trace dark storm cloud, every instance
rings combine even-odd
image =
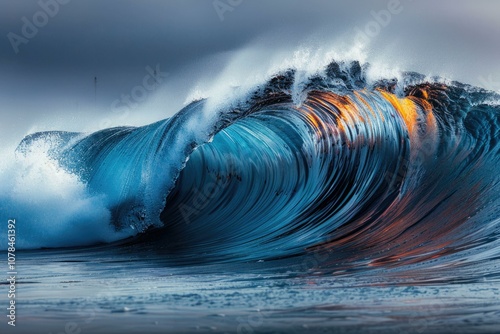
[[[327,21],[333,20],[343,7],[328,1],[303,2],[299,1],[244,1],[231,11],[225,13],[222,22],[211,0],[142,1],[40,0],[0,0],[0,97],[2,101],[3,119],[17,124],[16,128],[26,130],[29,123],[37,123],[48,115],[64,110],[65,116],[80,112],[87,106],[93,106],[85,113],[92,113],[97,109],[104,114],[113,102],[141,82],[146,74],[145,67],[160,64],[162,71],[167,71],[173,76],[179,71],[199,62],[209,56],[218,54],[219,61],[212,59],[209,64],[215,69],[221,66],[224,52],[239,48],[255,38],[271,31],[287,31],[287,35],[296,37],[306,35],[312,28]],[[55,11],[55,16],[47,15],[48,19],[31,37],[32,30],[25,26],[43,18],[39,12]],[[194,79],[185,78],[178,82],[179,90],[188,90]],[[98,95],[94,109],[94,77],[98,77]],[[31,36],[25,36],[23,29],[27,29]],[[6,110],[14,110],[15,116]]]
[[[45,74],[84,72],[108,73],[119,72],[140,73],[146,65],[161,63],[171,72],[206,56],[216,53],[236,49],[262,34],[279,30],[296,39],[323,27],[327,27],[330,33],[334,34],[347,30],[369,19],[369,10],[387,7],[387,1],[356,1],[356,5],[349,1],[280,1],[220,0],[222,2],[239,4],[230,11],[224,12],[224,21],[221,21],[212,0],[143,1],[97,0],[64,0],[68,4],[61,4],[57,14],[49,20],[27,44],[19,44],[17,55],[7,36],[9,32],[22,36],[23,17],[33,21],[33,15],[41,10],[40,3],[51,3],[57,0],[31,0],[25,1],[1,0],[0,29],[1,34],[0,63],[20,71],[39,72]],[[434,14],[425,8],[420,19],[426,20]],[[439,5],[434,5],[432,10],[439,13]],[[459,6],[448,6],[448,12]],[[467,22],[462,22],[462,26],[467,26]],[[410,0],[401,0],[403,4]],[[469,22],[475,19],[470,17]]]
[[[154,63],[160,60],[169,63],[173,69],[188,63],[196,58],[222,51],[236,48],[263,33],[279,28],[289,28],[296,32],[306,31],[327,18],[334,20],[339,9],[330,2],[321,1],[321,6],[312,2],[287,1],[287,2],[244,1],[232,12],[224,13],[224,21],[220,21],[212,1],[120,1],[116,0],[100,1],[82,1],[74,0],[60,6],[59,11],[26,45],[19,45],[19,54],[15,53],[7,38],[2,38],[1,61],[36,69],[42,67],[47,70],[76,67],[83,70],[100,68],[111,69],[119,69],[139,63]],[[49,0],[37,1],[4,1],[1,22],[3,37],[10,31],[20,35],[23,24],[21,20],[23,16],[32,21],[33,14],[41,10],[38,1],[48,4]]]
[[[55,92],[65,96],[82,95],[88,100],[92,97],[92,85],[94,76],[98,77],[100,100],[106,108],[111,100],[124,93],[143,78],[145,66],[161,65],[163,70],[173,73],[207,56],[236,49],[264,33],[278,29],[287,30],[296,36],[305,34],[324,20],[333,20],[341,7],[327,1],[306,2],[294,1],[244,1],[231,12],[225,12],[223,22],[214,7],[214,1],[179,0],[175,1],[121,1],[115,0],[99,1],[65,0],[68,4],[60,4],[54,0],[5,1],[1,2],[0,26],[1,38],[0,59],[0,68],[4,74],[4,84],[12,89],[28,91],[32,88],[31,96],[47,96]],[[43,11],[40,1],[53,10],[58,3],[57,14],[50,18],[26,44],[12,37],[12,33],[22,38],[26,20],[33,24],[38,12]]]
[[[53,122],[40,126],[40,122],[53,116],[78,119],[77,125],[86,124],[108,112],[112,103],[141,83],[147,73],[145,67],[160,65],[161,70],[169,73],[177,88],[176,95],[181,96],[191,89],[196,80],[195,72],[207,72],[214,76],[223,68],[225,59],[234,51],[267,34],[275,36],[268,48],[284,46],[293,49],[309,36],[320,33],[321,38],[339,37],[346,33],[353,34],[356,28],[364,29],[366,23],[373,19],[370,11],[386,9],[390,0],[338,1],[317,0],[309,1],[287,0],[215,0],[233,6],[222,14],[214,8],[214,0],[137,1],[125,0],[0,0],[0,95],[2,118],[1,137],[14,131],[25,133],[33,123],[44,129],[54,127]],[[474,83],[479,73],[486,75],[498,72],[499,43],[498,2],[476,1],[422,1],[400,0],[405,9],[377,38],[372,53],[388,50],[404,59],[408,59],[414,70],[434,71],[449,67],[459,79],[470,78]],[[41,10],[40,1],[45,4],[60,1],[58,13],[49,19],[28,42],[19,44],[17,54],[9,38],[9,32],[23,37],[24,16],[30,23]],[[94,93],[94,79],[98,76],[98,94]]]

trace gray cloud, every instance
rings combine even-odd
[[[37,130],[51,129],[61,126],[75,130],[86,127],[97,119],[111,114],[110,105],[123,94],[127,94],[144,79],[146,66],[160,65],[163,71],[171,73],[158,101],[165,104],[165,115],[170,114],[179,107],[187,94],[199,77],[217,75],[233,52],[266,35],[273,36],[267,47],[294,48],[310,38],[320,42],[344,36],[349,44],[356,28],[361,28],[373,18],[369,12],[385,9],[389,1],[351,1],[243,0],[231,11],[225,12],[223,22],[214,8],[212,0],[127,1],[109,0],[73,0],[59,8],[59,12],[46,23],[28,43],[19,45],[19,53],[15,53],[7,36],[11,32],[22,35],[23,17],[32,20],[34,14],[41,10],[38,2],[47,0],[32,1],[0,0],[0,98],[2,118],[0,140],[19,139],[35,125]],[[369,54],[377,59],[387,57],[389,63],[397,59],[400,65],[426,73],[446,74],[455,79],[481,84],[479,77],[493,74],[493,79],[500,79],[500,46],[498,42],[500,3],[493,1],[422,1],[400,0],[405,9],[374,39]],[[95,98],[93,81],[98,76],[98,94]],[[144,119],[150,120],[162,113],[157,111],[152,117]]]

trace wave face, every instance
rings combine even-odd
[[[190,258],[194,261],[270,260],[315,252],[328,253],[324,266],[351,265],[373,267],[420,263],[458,254],[468,254],[454,259],[456,263],[485,257],[498,249],[499,211],[500,108],[498,94],[458,83],[426,78],[415,73],[403,73],[402,80],[385,79],[370,83],[365,77],[365,68],[356,63],[331,63],[323,72],[298,84],[294,69],[276,75],[242,99],[232,101],[207,118],[207,100],[195,101],[171,118],[143,127],[111,128],[88,135],[62,132],[39,133],[26,137],[17,149],[23,155],[30,155],[36,142],[49,143],[48,156],[66,172],[76,176],[92,196],[101,196],[101,203],[108,211],[101,224],[111,225],[120,238],[139,234],[131,243],[146,243],[174,257]]]

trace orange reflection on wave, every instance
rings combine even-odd
[[[415,103],[412,99],[406,98],[399,98],[395,95],[385,91],[379,90],[380,94],[389,102],[391,103],[395,110],[397,110],[400,115],[404,121],[409,132],[413,133],[417,125],[417,121],[418,115],[417,107]]]
[[[332,116],[336,121],[336,125],[342,133],[353,128],[353,125],[366,122],[370,122],[370,120],[363,117],[358,106],[354,100],[349,95],[341,96],[333,93],[319,92],[315,92],[310,95],[306,104],[301,110],[305,112],[311,124],[312,124],[316,127],[325,126],[317,116],[316,114],[317,110],[321,110],[325,112],[325,114]],[[367,108],[370,108],[369,104],[363,100]]]

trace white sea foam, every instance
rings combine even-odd
[[[126,237],[123,232],[117,232],[110,224],[110,213],[106,206],[106,199],[104,195],[89,193],[85,185],[78,178],[59,167],[57,162],[49,158],[47,154],[50,145],[43,141],[39,141],[33,145],[30,155],[14,154],[14,147],[6,149],[1,154],[2,159],[0,165],[0,202],[2,219],[4,223],[0,224],[1,248],[7,249],[7,219],[16,219],[16,247],[22,249],[30,249],[46,247],[82,246],[102,242],[111,242]]]

